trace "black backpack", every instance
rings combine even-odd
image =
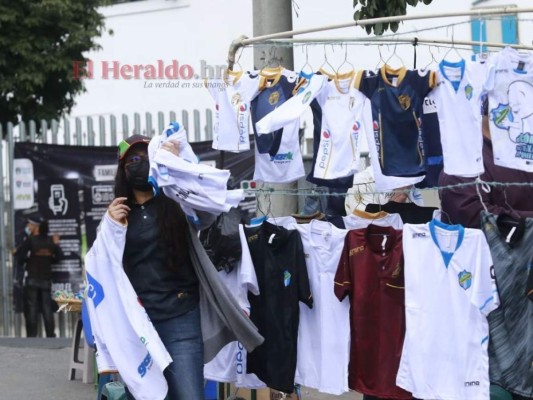
[[[217,270],[224,270],[229,273],[234,268],[236,263],[241,259],[242,252],[239,234],[239,225],[241,222],[241,212],[236,208],[232,208],[227,213],[222,213],[211,227],[207,229],[202,241],[207,253]]]

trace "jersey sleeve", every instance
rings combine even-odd
[[[301,116],[311,102],[321,91],[325,86],[327,80],[326,76],[314,74],[306,84],[296,88],[298,90],[296,94],[277,108],[258,121],[255,126],[258,134],[264,134],[272,132],[282,128]]]
[[[239,226],[239,235],[241,243],[241,263],[240,286],[246,291],[248,291],[257,296],[260,294],[257,279],[250,252],[245,235],[243,226],[241,223]],[[246,295],[246,297],[244,304],[240,306],[249,308],[250,306]]]
[[[378,83],[378,79],[376,74],[372,74],[368,71],[359,71],[356,75],[354,87],[358,90],[368,98],[371,99],[374,93],[377,89]]]
[[[208,91],[211,96],[215,102],[216,103],[218,103],[218,97],[219,89],[220,85],[224,85],[225,84],[223,80],[219,79],[206,79],[208,78],[204,79],[204,86]]]
[[[419,93],[422,97],[426,97],[436,85],[437,79],[437,75],[435,71],[427,70],[419,70],[418,75],[420,79],[420,84]]]
[[[482,314],[487,315],[498,307],[500,303],[495,279],[493,262],[488,244],[484,236],[480,238],[479,253],[479,260],[477,264],[477,268],[474,272],[475,276],[473,276],[472,288],[470,302],[479,309]]]
[[[344,248],[343,248],[337,270],[334,280],[334,292],[336,297],[341,301],[348,295],[349,295],[352,289],[352,275],[351,273],[349,256],[350,250],[350,246],[349,233],[345,238]]]
[[[296,266],[298,270],[298,296],[299,300],[305,304],[310,308],[314,307],[313,306],[313,299],[311,291],[310,286],[307,268],[304,254],[303,245],[301,241],[300,235],[298,231],[294,230],[294,234],[298,236],[298,247],[296,253]]]

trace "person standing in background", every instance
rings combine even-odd
[[[63,254],[59,244],[60,239],[58,235],[48,236],[48,222],[36,216],[28,219],[26,230],[28,237],[17,250],[16,255],[18,265],[25,264],[26,276],[24,284],[24,293],[26,306],[27,306],[26,320],[27,337],[37,337],[37,332],[39,311],[42,310],[46,337],[55,337],[55,327],[52,306],[51,286],[52,278],[52,265],[63,258]]]

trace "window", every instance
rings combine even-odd
[[[471,21],[471,33],[472,41],[479,42],[493,42],[511,44],[515,44],[519,43],[518,30],[518,22],[516,14],[509,14],[511,15],[497,16],[493,16],[473,17]],[[487,47],[477,45],[472,47],[475,53],[483,52],[487,51]]]

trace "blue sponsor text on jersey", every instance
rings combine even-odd
[[[95,309],[99,305],[104,298],[105,297],[103,288],[101,284],[91,275],[86,271],[87,276],[88,286],[88,290],[87,294],[88,298],[92,299],[94,304]]]
[[[146,375],[147,371],[152,368],[153,362],[152,358],[149,352],[147,354],[143,360],[138,367],[138,372],[142,379],[145,375]]]

